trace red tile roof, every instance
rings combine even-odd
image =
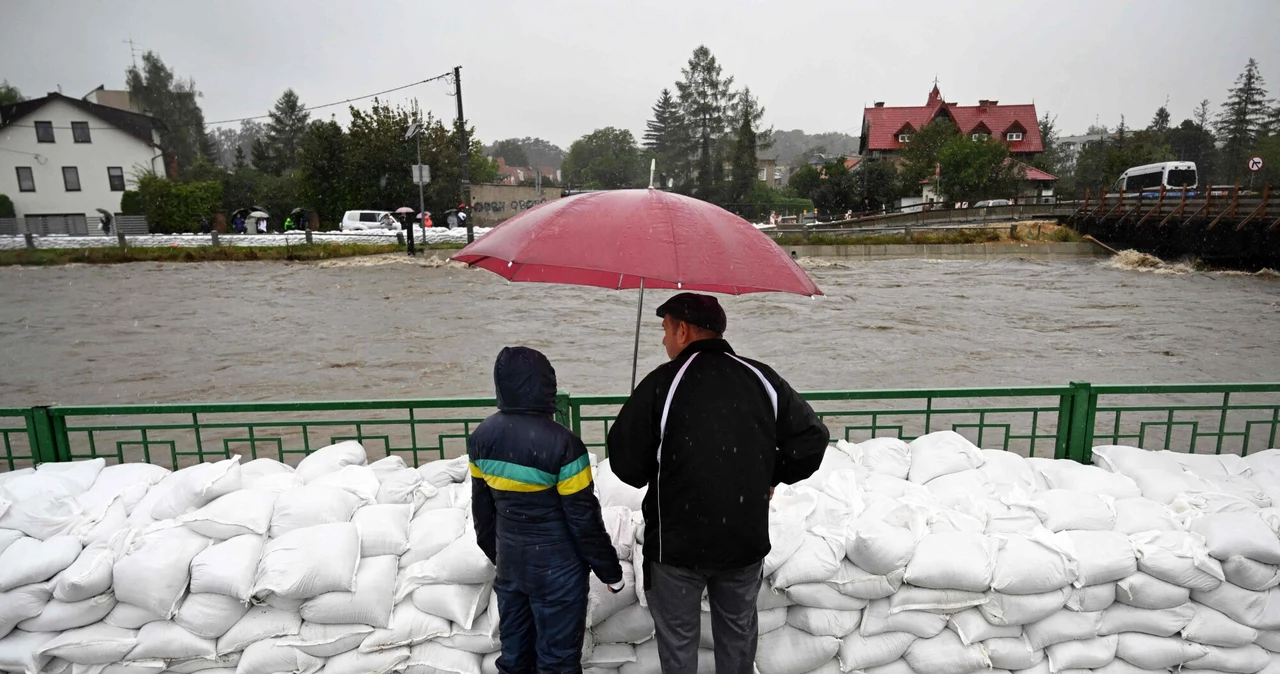
[[[1025,172],[1024,180],[1031,181],[1056,181],[1058,178],[1046,172],[1034,167],[1018,162],[1021,165]]]
[[[1003,139],[1010,129],[1024,133],[1023,140],[1008,142],[1010,153],[1038,153],[1044,150],[1038,127],[1038,116],[1034,104],[1018,105],[1000,105],[995,101],[987,101],[987,105],[960,106],[945,102],[935,86],[926,105],[914,107],[872,107],[864,109],[863,133],[867,150],[894,151],[902,150],[905,146],[898,141],[897,134],[907,124],[917,131],[933,120],[944,107],[961,132],[967,134],[983,125],[998,139]]]

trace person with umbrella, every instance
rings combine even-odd
[[[723,336],[727,326],[726,314],[714,297],[686,292],[673,296],[656,310],[663,321],[663,344],[670,360],[642,380],[622,409],[608,434],[609,456],[614,473],[630,486],[648,488],[643,507],[645,519],[644,580],[664,674],[697,671],[702,593],[708,591],[717,674],[752,674],[758,635],[757,600],[762,580],[762,561],[770,550],[768,514],[774,486],[806,479],[820,467],[830,434],[808,403],[776,372],[764,364],[737,355]]]

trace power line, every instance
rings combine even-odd
[[[430,78],[375,93],[326,104],[302,108],[307,112],[349,103],[370,98],[416,86],[436,81],[452,78],[452,73],[449,72]],[[270,118],[270,114],[209,122],[205,122],[203,126],[210,126]]]

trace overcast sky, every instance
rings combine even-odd
[[[1175,123],[1189,116],[1200,99],[1209,98],[1215,110],[1250,56],[1257,59],[1274,95],[1280,93],[1280,0],[984,2],[877,2],[613,1],[441,2],[243,0],[181,1],[0,0],[0,76],[31,97],[58,90],[80,97],[100,84],[119,89],[131,60],[128,38],[159,54],[180,76],[195,78],[207,121],[264,114],[284,89],[292,86],[308,106],[334,102],[413,82],[462,66],[466,113],[484,142],[512,136],[540,136],[562,146],[599,127],[618,126],[639,134],[662,87],[671,87],[696,46],[706,44],[738,86],[749,86],[767,109],[765,122],[778,129],[858,133],[863,107],[879,100],[894,105],[923,105],[936,75],[947,100],[971,105],[981,98],[1036,105],[1054,115],[1063,134],[1081,133],[1096,120],[1114,127],[1124,113],[1130,125],[1145,126],[1166,97]],[[440,81],[391,94],[393,103],[416,97],[424,108],[446,118],[455,114],[448,86]],[[345,107],[316,112],[316,117],[346,120]]]

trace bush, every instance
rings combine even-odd
[[[5,218],[11,218],[16,217],[15,208],[10,198],[6,195],[0,193],[0,217]]]
[[[122,215],[136,216],[137,215],[145,215],[143,202],[140,193],[135,190],[127,190],[122,193],[120,209]]]
[[[215,181],[180,183],[151,176],[139,180],[138,189],[143,205],[143,209],[152,233],[194,233],[198,231],[201,216],[211,216],[219,208],[222,197],[222,185]]]

